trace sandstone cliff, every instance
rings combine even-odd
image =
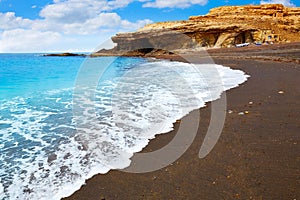
[[[143,55],[152,52],[153,54],[153,49],[161,49],[164,51],[155,51],[161,53],[167,52],[172,52],[185,49],[195,49],[203,47],[211,48],[212,47],[229,47],[243,43],[280,43],[300,41],[300,8],[289,8],[279,4],[270,4],[266,5],[260,5],[256,6],[252,5],[244,6],[225,6],[212,9],[206,16],[193,16],[185,21],[163,22],[151,24],[147,25],[136,32],[118,34],[111,39],[117,44],[116,48],[109,50],[100,50],[96,55],[111,55],[115,54],[122,55]]]

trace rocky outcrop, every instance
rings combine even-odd
[[[77,56],[81,57],[85,57],[88,55],[82,54],[71,53],[65,52],[67,53],[60,53],[46,54],[42,56],[51,57],[79,57]]]
[[[110,50],[101,50],[94,55],[130,55],[134,54],[139,55],[143,55],[150,52],[155,49],[163,49],[159,53],[166,53],[189,49],[220,47],[231,47],[243,43],[283,43],[300,41],[300,8],[289,8],[279,4],[269,4],[267,5],[229,6],[220,7],[212,9],[206,16],[193,16],[185,21],[163,22],[151,24],[147,25],[136,32],[118,34],[111,39],[118,45]]]

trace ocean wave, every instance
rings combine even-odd
[[[173,123],[193,110],[204,107],[206,103],[218,99],[224,91],[233,88],[246,81],[248,76],[244,72],[219,65],[209,64],[196,65],[178,62],[158,61],[152,62],[140,63],[136,66],[129,68],[123,73],[100,82],[96,90],[89,88],[74,88],[80,92],[72,96],[71,90],[52,91],[32,98],[17,98],[12,101],[1,104],[1,113],[5,113],[0,120],[0,124],[7,124],[0,131],[0,141],[2,145],[0,157],[0,194],[6,199],[39,199],[56,200],[70,195],[81,187],[86,180],[97,174],[104,174],[113,169],[122,169],[130,165],[130,159],[134,153],[142,150],[155,135],[170,132],[173,128]]]

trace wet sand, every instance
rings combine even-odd
[[[258,47],[252,47],[215,50],[208,50],[215,63],[242,70],[251,76],[247,82],[237,88],[227,91],[227,110],[233,111],[227,114],[225,124],[221,137],[213,150],[207,157],[200,159],[198,154],[210,121],[211,109],[210,103],[204,108],[200,109],[201,118],[197,136],[193,143],[183,156],[174,163],[158,171],[142,174],[133,174],[114,170],[104,175],[98,175],[89,180],[82,188],[67,199],[72,200],[120,200],[129,199],[166,200],[189,199],[193,200],[206,199],[292,199],[300,199],[300,66],[299,62],[300,56],[300,43],[285,45],[274,45]],[[175,130],[168,134],[160,135],[153,140],[149,144],[143,151],[148,152],[158,149],[166,145],[175,135],[180,125],[179,121],[175,126]],[[176,60],[182,60],[177,55],[160,57]],[[194,111],[185,118],[191,118],[200,112]],[[188,54],[191,58],[197,56],[197,52],[192,52]],[[248,114],[240,115],[238,113],[248,111]]]

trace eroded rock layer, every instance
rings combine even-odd
[[[300,8],[289,8],[279,4],[270,4],[266,5],[230,6],[225,6],[212,9],[206,16],[193,16],[185,21],[161,22],[147,25],[135,32],[131,33],[122,33],[112,37],[113,42],[117,44],[116,48],[109,50],[100,50],[97,54],[130,54],[142,55],[152,51],[152,49],[161,49],[165,52],[170,52],[178,50],[191,49],[195,49],[203,47],[211,48],[212,47],[229,47],[244,43],[283,43],[300,41]]]

